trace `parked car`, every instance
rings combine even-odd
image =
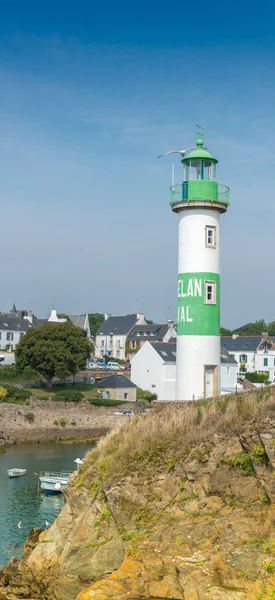
[[[113,413],[114,415],[123,416],[134,416],[135,413],[131,410],[125,410],[121,411],[118,411]]]
[[[114,361],[110,361],[106,366],[106,369],[113,370],[123,370],[124,368],[124,366]]]

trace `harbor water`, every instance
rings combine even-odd
[[[37,444],[23,444],[9,448],[6,453],[0,456],[0,569],[13,556],[21,557],[23,545],[31,528],[36,527],[45,528],[45,522],[53,523],[64,503],[62,494],[57,494],[46,496],[44,492],[38,491],[38,478],[37,474],[42,471],[58,471],[62,470],[73,471],[76,467],[74,463],[75,458],[81,458],[96,444],[72,443],[41,443]],[[27,469],[27,473],[22,477],[9,479],[6,469],[17,468]],[[16,527],[21,520],[21,528]]]

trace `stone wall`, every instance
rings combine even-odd
[[[14,440],[16,443],[29,442],[39,442],[46,441],[63,440],[75,438],[88,438],[101,436],[123,419],[126,419],[113,414],[121,408],[119,407],[99,407],[91,405],[85,400],[78,404],[63,402],[30,400],[29,406],[1,403],[0,406],[0,436],[7,444]],[[129,404],[129,408],[135,410],[135,404]]]

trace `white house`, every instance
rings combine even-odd
[[[221,338],[222,346],[234,357],[238,364],[238,375],[243,378],[247,372],[261,372],[268,373],[268,377],[269,381],[273,381],[275,376],[275,338],[266,336],[238,336],[234,334],[231,336],[225,336]]]
[[[139,387],[152,393],[156,393],[159,400],[175,400],[176,394],[175,388],[176,380],[176,342],[160,343],[162,342],[151,342],[147,341],[135,355],[131,361],[131,380]],[[222,349],[221,354],[221,394],[230,393],[236,390],[238,365],[236,361],[226,351]]]
[[[9,352],[13,351],[28,329],[32,328],[32,324],[28,320],[24,319],[14,318],[6,318],[0,321],[0,349]]]
[[[104,314],[104,321],[96,333],[95,350],[95,356],[99,358],[106,355],[125,360],[126,355],[125,352],[127,336],[135,325],[146,325],[143,313],[138,313],[136,314],[131,314],[124,316],[112,316],[108,314]]]
[[[127,360],[131,359],[134,355],[142,346],[146,341],[150,341],[167,342],[176,337],[176,330],[173,321],[169,320],[166,324],[158,324],[154,323],[142,325],[135,325],[130,332],[127,337],[127,349],[126,356]]]

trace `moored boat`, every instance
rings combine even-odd
[[[22,469],[15,468],[7,470],[8,475],[10,478],[19,477],[25,475],[25,474],[27,470],[26,469]]]
[[[62,471],[60,472],[48,472],[40,473],[39,477],[41,490],[45,491],[47,493],[45,494],[61,493],[66,486],[68,482],[69,477],[72,472]]]

